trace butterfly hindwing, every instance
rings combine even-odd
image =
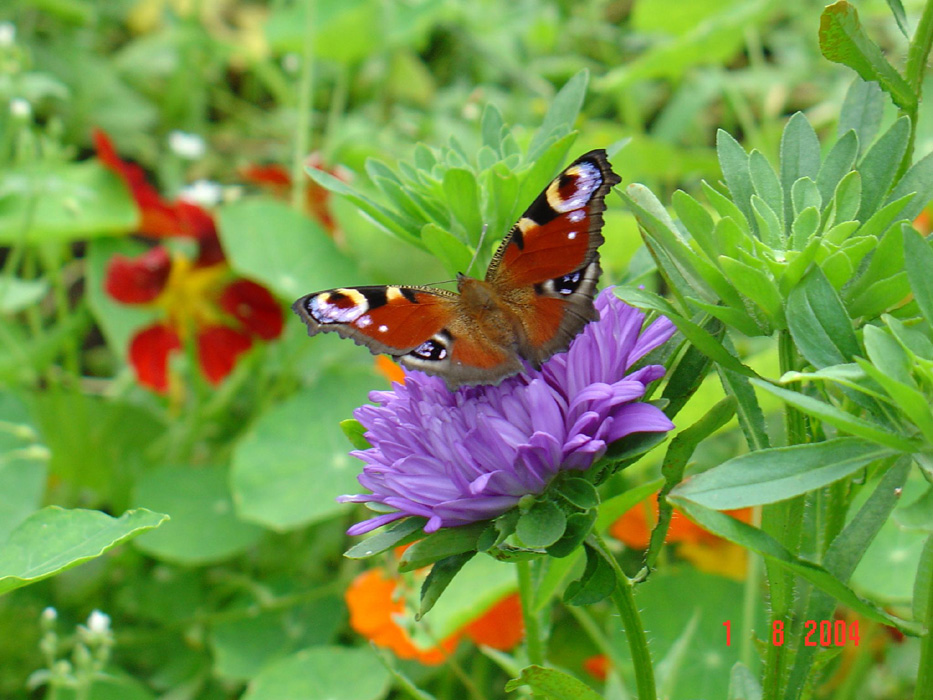
[[[499,291],[505,303],[513,305],[524,327],[525,341],[520,349],[521,355],[537,366],[555,352],[563,350],[586,323],[599,317],[592,302],[600,273],[598,248],[604,240],[601,232],[606,194],[622,180],[612,170],[603,149],[582,155],[553,180],[528,208],[498,248],[485,278]]]
[[[307,325],[309,335],[325,332],[334,332],[368,348],[372,352],[392,355],[407,367],[442,376],[452,388],[462,384],[473,384],[491,381],[521,371],[521,365],[514,353],[490,343],[476,327],[473,320],[464,316],[459,307],[459,296],[448,291],[424,287],[384,286],[367,286],[334,289],[307,295],[294,302],[293,308]]]

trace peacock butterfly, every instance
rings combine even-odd
[[[396,357],[404,366],[443,377],[451,391],[461,385],[494,384],[523,370],[522,358],[537,367],[555,353],[564,351],[586,323],[599,317],[592,301],[600,271],[598,248],[603,241],[602,230],[605,195],[622,180],[613,172],[602,148],[582,155],[557,176],[533,202],[503,240],[492,259],[483,281],[458,273],[458,293],[426,286],[368,286],[332,289],[303,296],[292,307],[307,325],[309,335],[331,331],[367,347],[374,354],[385,353]]]

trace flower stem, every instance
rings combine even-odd
[[[933,45],[933,0],[927,0],[917,28],[908,48],[908,54],[905,69],[905,80],[916,95],[917,99],[914,107],[909,111],[901,110],[901,114],[906,114],[910,120],[910,133],[908,146],[901,163],[896,178],[900,178],[912,164],[919,105],[922,95],[923,78],[927,58]]]
[[[298,87],[297,118],[291,177],[291,205],[302,213],[305,209],[305,195],[306,176],[304,166],[310,147],[310,133],[312,126],[312,100],[314,80],[314,0],[305,0],[305,32],[303,46],[303,58]]]
[[[622,621],[628,642],[633,665],[639,700],[656,700],[657,696],[652,662],[645,633],[634,597],[634,587],[632,581],[625,574],[603,540],[597,533],[593,532],[587,538],[587,542],[594,547],[611,567],[616,577],[616,585],[611,596]]]
[[[921,620],[925,628],[925,633],[921,638],[921,644],[919,670],[917,678],[914,700],[933,700],[933,536],[929,536],[921,556],[916,580],[918,585],[923,578],[922,574],[926,574],[926,591],[925,620]],[[923,590],[916,593],[918,598],[923,595]],[[915,604],[915,610],[921,607]],[[926,568],[926,573],[922,570]]]
[[[516,564],[519,589],[525,633],[525,641],[529,664],[534,665],[543,665],[545,661],[544,645],[542,640],[538,614],[532,608],[534,593],[531,572],[531,564],[527,561],[518,561]]]

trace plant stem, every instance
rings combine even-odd
[[[753,636],[755,611],[759,603],[760,584],[762,565],[760,556],[750,550],[746,550],[747,559],[745,583],[743,589],[742,622],[739,631],[739,661],[751,670],[755,654],[753,643]],[[753,507],[752,524],[759,528],[761,523],[761,506]]]
[[[593,532],[587,538],[587,542],[596,549],[611,567],[616,577],[616,584],[611,597],[621,618],[628,642],[634,670],[639,700],[656,700],[657,696],[652,662],[644,629],[633,593],[634,587],[632,582],[625,574],[603,540],[597,533]]]
[[[306,177],[304,166],[310,147],[310,133],[312,126],[312,100],[314,80],[314,58],[313,54],[314,42],[314,0],[305,0],[305,32],[303,48],[303,58],[298,88],[296,131],[291,176],[291,204],[297,211],[305,212],[305,193]]]
[[[927,58],[933,45],[933,0],[927,0],[913,38],[909,46],[905,70],[907,82],[917,98],[912,109],[908,111],[901,110],[901,114],[906,114],[910,120],[910,132],[908,146],[898,170],[896,178],[899,179],[905,173],[912,163],[918,117],[919,106],[922,96],[923,75],[925,70]]]
[[[534,590],[531,573],[531,564],[527,561],[518,561],[516,565],[521,605],[525,630],[525,642],[529,663],[533,665],[544,665],[545,657],[538,615],[533,609]]]
[[[916,580],[918,584],[925,579],[927,588],[925,595],[925,620],[919,620],[925,627],[921,641],[920,660],[915,692],[913,700],[933,700],[933,534],[927,540],[921,557]],[[919,589],[915,594],[918,603],[925,593]],[[920,606],[915,603],[914,608],[916,612]]]

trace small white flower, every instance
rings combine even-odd
[[[9,105],[10,114],[14,117],[20,119],[28,119],[32,113],[31,104],[26,99],[17,97],[10,100]]]
[[[168,140],[170,149],[177,155],[182,158],[189,160],[196,160],[202,157],[206,151],[206,144],[203,138],[197,135],[178,130],[174,130],[169,135]]]
[[[291,53],[286,53],[282,58],[282,65],[284,70],[288,73],[293,74],[298,72],[301,62],[299,55],[293,52]]]
[[[12,46],[15,40],[16,34],[16,28],[14,24],[10,22],[2,22],[0,25],[0,48],[6,48]]]
[[[190,203],[208,207],[218,204],[224,198],[224,193],[222,185],[211,180],[200,179],[182,189],[179,193],[179,198]]]
[[[44,609],[41,614],[42,618],[43,619],[50,622],[57,620],[57,611],[55,607],[49,606]]]
[[[97,610],[93,610],[89,616],[87,622],[87,627],[92,633],[99,634],[104,634],[110,630],[110,617],[107,615]]]

